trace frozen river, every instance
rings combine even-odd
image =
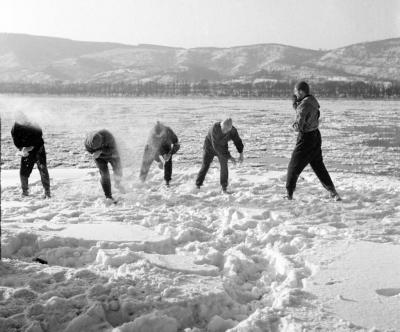
[[[86,131],[98,128],[107,128],[113,131],[119,139],[124,151],[123,158],[126,166],[132,165],[133,169],[137,168],[141,158],[144,144],[149,130],[156,120],[160,120],[174,129],[182,142],[182,148],[177,159],[177,167],[200,163],[203,139],[212,123],[230,115],[244,140],[247,164],[253,167],[265,167],[269,169],[285,169],[295,141],[295,135],[290,128],[294,115],[290,100],[187,99],[127,98],[40,97],[0,96],[2,165],[2,169],[17,168],[19,163],[10,135],[13,112],[20,110],[25,112],[43,128],[50,167],[77,167],[82,168],[93,167],[93,163],[84,150],[83,142]],[[349,171],[361,173],[400,176],[400,103],[396,101],[346,100],[321,100],[321,127],[324,155],[328,169],[335,171]]]

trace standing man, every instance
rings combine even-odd
[[[24,114],[20,113],[11,130],[11,134],[15,145],[20,151],[21,158],[20,169],[20,177],[22,192],[22,196],[28,196],[29,192],[28,179],[36,162],[40,174],[41,180],[44,190],[44,194],[43,198],[51,198],[50,189],[50,181],[46,159],[46,153],[42,136],[42,129],[36,124],[31,123],[25,116]]]
[[[293,100],[293,107],[296,111],[296,119],[293,125],[294,130],[298,132],[297,141],[288,166],[286,186],[287,192],[286,198],[290,200],[293,198],[293,192],[295,191],[297,179],[305,167],[309,164],[319,179],[322,184],[330,193],[330,197],[338,201],[341,199],[337,192],[323,161],[321,146],[321,137],[319,129],[320,105],[314,96],[310,94],[310,90],[309,86],[306,82],[302,81],[295,85]]]
[[[228,160],[229,160],[236,165],[236,159],[229,154],[228,143],[231,139],[233,141],[239,154],[239,162],[243,162],[243,150],[244,146],[236,128],[232,124],[232,119],[229,118],[223,121],[215,123],[209,131],[205,139],[203,147],[203,157],[202,166],[198,174],[196,182],[196,186],[199,190],[203,184],[205,177],[214,158],[216,155],[218,157],[220,165],[220,183],[222,187],[222,191],[226,194],[228,183]]]
[[[160,169],[164,169],[164,179],[168,187],[172,177],[172,155],[178,152],[180,145],[178,141],[178,138],[171,128],[158,121],[151,131],[144,151],[141,169],[140,172],[140,178],[143,183],[145,181],[152,163],[156,161]],[[159,158],[162,157],[163,161]]]
[[[118,202],[112,197],[110,174],[108,167],[108,163],[110,163],[114,173],[115,187],[122,192],[126,192],[121,184],[122,176],[122,169],[120,156],[114,136],[106,129],[103,129],[98,131],[94,131],[87,134],[85,140],[85,148],[92,156],[100,172],[101,179],[100,182],[106,198],[115,204]]]

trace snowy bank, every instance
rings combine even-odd
[[[237,331],[295,331],[319,329],[326,331],[356,331],[376,328],[400,330],[396,306],[399,285],[395,283],[400,263],[395,260],[400,242],[400,179],[381,176],[333,173],[334,180],[344,199],[341,203],[330,201],[313,173],[305,172],[300,179],[295,201],[283,201],[285,174],[281,171],[266,171],[244,166],[230,169],[232,195],[220,194],[217,166],[212,168],[201,190],[195,189],[193,183],[198,168],[176,169],[171,187],[163,187],[161,172],[153,167],[147,183],[143,185],[130,176],[126,177],[127,194],[116,194],[120,204],[109,206],[104,203],[96,169],[50,169],[54,198],[45,201],[40,198],[41,186],[35,169],[31,181],[31,197],[21,199],[17,170],[2,171],[2,251],[5,259],[0,266],[0,330],[49,331]],[[47,261],[48,265],[31,261],[35,256]]]

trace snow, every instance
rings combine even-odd
[[[400,303],[399,299],[400,289],[399,277],[400,273],[400,246],[389,243],[377,243],[361,241],[340,241],[329,247],[325,247],[325,253],[313,253],[313,260],[317,257],[321,269],[307,281],[306,290],[315,294],[325,302],[325,306],[337,315],[347,320],[351,320],[355,325],[383,330],[400,329]],[[333,254],[327,255],[326,251],[333,252],[336,257],[334,261],[330,261]]]
[[[53,175],[54,197],[48,201],[39,199],[40,182],[32,184],[32,197],[22,199],[19,195],[18,171],[2,171],[3,190],[3,226],[2,249],[4,258],[1,285],[3,326],[41,326],[43,331],[141,331],[145,329],[172,331],[183,328],[198,328],[210,331],[265,331],[267,325],[271,331],[289,331],[313,325],[351,331],[351,326],[399,329],[396,282],[400,266],[396,259],[399,244],[400,180],[392,178],[371,175],[366,182],[363,175],[333,173],[335,180],[342,189],[343,203],[326,200],[325,193],[313,175],[307,171],[298,186],[303,195],[292,202],[283,201],[279,194],[284,189],[284,172],[237,168],[231,171],[233,195],[221,195],[218,186],[218,169],[212,169],[206,186],[199,192],[186,183],[186,178],[195,176],[197,167],[176,171],[174,184],[168,189],[161,184],[162,173],[154,166],[148,184],[141,187],[133,180],[126,180],[133,192],[119,195],[120,204],[108,207],[100,196],[97,178],[91,169],[68,170],[58,169],[59,177]],[[311,311],[307,302],[318,308],[318,315],[306,323],[301,323],[305,311]],[[49,262],[49,266],[30,262],[30,257],[39,257]],[[347,243],[342,248],[328,249],[331,244]],[[350,241],[356,249],[348,250]],[[238,190],[239,186],[246,187],[247,191]],[[368,318],[362,314],[369,308]],[[334,313],[325,317],[331,309]]]
[[[214,162],[200,191],[193,186],[199,165],[191,158],[199,152],[189,145],[200,135],[184,136],[183,153],[174,159],[174,173],[170,188],[164,187],[162,173],[154,164],[145,185],[137,181],[138,171],[136,165],[124,166],[126,194],[114,190],[118,205],[107,205],[100,188],[98,170],[91,168],[94,162],[79,160],[76,166],[72,157],[59,167],[50,167],[53,198],[41,199],[42,187],[35,168],[30,179],[30,197],[20,197],[18,170],[12,167],[15,160],[5,159],[6,170],[2,169],[2,261],[0,265],[0,331],[174,331],[196,332],[215,331],[357,331],[400,330],[398,315],[400,287],[398,283],[400,236],[400,179],[393,169],[399,169],[398,159],[392,159],[398,150],[371,147],[360,154],[354,145],[357,137],[346,136],[350,143],[337,149],[344,139],[336,136],[345,121],[343,114],[328,113],[333,124],[325,130],[327,166],[344,201],[332,201],[308,167],[302,175],[293,201],[282,200],[285,190],[285,168],[291,145],[283,136],[275,135],[275,145],[266,154],[260,142],[250,145],[265,128],[251,127],[261,119],[238,109],[248,150],[249,159],[242,165],[230,166],[230,195],[220,194],[219,169]],[[211,105],[210,101],[189,101],[204,107],[202,112],[195,113],[203,127]],[[368,107],[365,101],[345,103],[346,116],[359,115],[354,109]],[[54,135],[55,141],[49,144],[49,159],[60,157],[53,152],[65,144],[60,137]],[[387,126],[394,120],[391,103],[381,113]],[[378,155],[388,166],[375,171],[370,158]],[[246,101],[213,101],[241,109],[245,109]],[[73,131],[71,148],[82,144],[77,133]],[[368,112],[360,121],[369,125],[374,121]],[[345,159],[356,166],[349,171],[340,163]],[[8,158],[12,143],[2,140]],[[165,101],[167,106],[188,101]],[[270,123],[278,123],[273,116],[266,125],[268,132]],[[32,262],[35,256],[49,263]],[[138,102],[154,105],[151,99]],[[332,154],[337,163],[331,168]],[[115,99],[114,106],[123,102]]]

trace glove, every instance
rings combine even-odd
[[[170,153],[174,154],[177,153],[177,152],[180,148],[180,143],[175,143],[174,145],[173,143],[172,152]]]
[[[99,151],[95,151],[92,155],[92,158],[95,159],[99,158],[102,152],[101,150],[97,150]]]
[[[21,150],[20,154],[22,157],[26,157],[30,154],[28,153],[34,148],[32,147],[23,147]]]
[[[167,153],[169,154],[165,154],[162,156],[164,160],[164,162],[168,162],[169,161],[171,157],[171,153]]]

